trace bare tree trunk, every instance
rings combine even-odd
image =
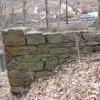
[[[27,2],[24,0],[23,1],[23,25],[25,28],[26,24],[26,13],[27,15],[26,6]]]
[[[11,24],[13,27],[14,23],[14,0],[11,0]]]
[[[2,8],[2,4],[3,0],[0,0],[0,27],[4,26],[3,25],[3,19]]]
[[[66,24],[68,24],[68,0],[66,0]]]
[[[40,16],[40,10],[38,6],[38,15],[37,15],[39,23],[40,23],[40,19],[41,21]]]
[[[48,0],[45,0],[45,4],[46,16],[46,22],[47,32],[49,29],[49,13],[48,4]]]
[[[98,18],[96,24],[96,30],[100,30],[100,0],[98,0]]]
[[[58,27],[57,31],[60,31],[60,25],[61,13],[61,6],[62,0],[60,0],[59,4],[58,17]]]
[[[0,14],[2,14],[2,1],[4,0],[0,0]]]
[[[6,23],[6,18],[5,20],[6,17],[4,13],[6,12],[4,12],[5,8],[5,4],[3,0],[0,0],[0,28],[4,28]]]

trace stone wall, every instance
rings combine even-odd
[[[71,59],[75,59],[77,56],[77,45],[76,40],[77,40],[79,47],[80,52],[81,54],[85,54],[100,50],[100,34],[94,34],[90,32],[85,31],[81,32],[71,32],[53,33],[45,33],[34,31],[29,31],[29,28],[12,28],[14,29],[9,29],[2,31],[3,36],[3,40],[5,47],[6,60],[8,72],[9,81],[11,86],[11,92],[14,93],[18,93],[22,92],[22,88],[23,89],[27,91],[27,87],[29,87],[32,82],[36,79],[42,76],[47,74],[48,72],[53,70],[56,66],[60,65],[67,61]]]

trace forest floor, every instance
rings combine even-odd
[[[0,100],[11,100],[10,87],[7,75],[7,74],[6,70],[5,72],[0,72]]]

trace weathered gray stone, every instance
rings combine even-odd
[[[37,47],[37,51],[38,55],[43,54],[41,55],[45,54],[48,54],[49,53],[49,49],[47,45],[38,45]]]
[[[7,46],[24,46],[25,44],[25,37],[23,31],[17,30],[19,31],[13,30],[7,30],[9,31],[4,31],[2,32],[3,36],[3,41],[6,47]]]
[[[67,48],[73,47],[74,45],[74,43],[69,43],[71,42],[67,43],[62,43],[58,44],[58,47]]]
[[[8,57],[9,55],[13,57],[17,56],[28,55],[36,55],[37,53],[37,48],[34,46],[23,46],[19,47],[5,47],[5,50],[7,54]]]
[[[50,55],[48,54],[46,55],[42,55],[42,58],[41,58],[43,62],[46,62],[49,56],[50,58]]]
[[[64,63],[68,60],[69,60],[69,55],[59,55],[59,64],[63,64]]]
[[[77,54],[78,50],[77,47],[72,47],[68,49],[68,53],[71,54]]]
[[[89,46],[96,46],[100,45],[100,42],[87,42],[86,45]]]
[[[10,79],[21,79],[25,81],[32,81],[33,79],[31,78],[31,74],[34,79],[34,72],[31,73],[30,71],[28,72],[19,71],[11,70],[12,71],[8,71],[8,75]]]
[[[48,71],[44,71],[42,72],[35,72],[35,79],[37,79],[45,76],[50,72]]]
[[[49,58],[45,64],[44,70],[48,71],[54,69],[58,64],[58,58],[56,57],[49,57]]]
[[[80,48],[80,54],[88,54],[92,52],[93,51],[93,47],[82,47],[84,48]]]
[[[25,63],[38,62],[42,59],[42,56],[40,55],[26,55],[24,56],[19,56],[14,58],[13,60],[17,62],[18,63]]]
[[[75,54],[70,54],[69,57],[69,61],[71,59],[75,59],[79,56],[78,53],[78,52]],[[81,54],[80,53],[80,55],[81,55]]]
[[[8,29],[2,31],[3,38],[3,42],[5,46],[21,46],[25,45],[25,38],[24,33],[30,30],[28,27],[17,27]]]
[[[34,78],[34,72],[23,72],[17,71],[11,70],[13,71],[8,71],[8,76],[10,80],[10,83],[12,87],[22,87],[26,85],[25,81],[26,82],[33,82]]]
[[[85,47],[86,45],[86,43],[82,41],[83,42],[81,42],[76,43],[75,41],[75,47],[79,46],[80,47]]]
[[[100,51],[100,46],[95,46],[94,48],[93,46],[93,51]]]
[[[47,43],[61,43],[62,41],[62,34],[58,33],[59,34],[53,33],[44,33],[45,38],[46,36]]]
[[[49,50],[49,54],[55,55],[60,54],[68,54],[69,53],[69,49],[67,48],[50,48]]]
[[[100,34],[83,34],[83,36],[85,40],[85,41],[90,42],[100,42]]]
[[[81,41],[81,34],[79,32],[73,33],[75,32],[64,32],[63,35],[63,41],[61,41],[66,43],[67,42],[75,42],[77,37],[77,41]]]
[[[43,71],[44,64],[45,63],[41,61],[39,62],[35,62],[27,63],[23,63],[11,62],[8,66],[8,70],[11,71],[11,70],[20,71],[27,72],[28,70],[28,73],[31,69],[32,72],[37,71]]]
[[[46,43],[45,38],[42,34],[41,32],[31,31],[29,32],[26,33],[28,34],[25,34],[26,39],[27,43],[28,46],[32,45],[45,44]]]
[[[90,53],[94,51],[100,51],[100,34],[90,34],[87,32],[64,32],[63,34],[59,33],[46,33],[42,34],[41,32],[31,31],[32,32],[27,32],[24,38],[24,33],[21,29],[21,31],[18,30],[15,32],[15,30],[11,30],[7,33],[8,35],[9,36],[5,35],[6,33],[3,34],[5,37],[4,41],[7,41],[3,43],[7,45],[5,45],[5,49],[7,61],[8,74],[9,80],[11,86],[11,90],[13,93],[17,93],[21,91],[22,87],[26,88],[27,86],[31,86],[30,85],[34,79],[35,78],[39,78],[52,70],[57,66],[66,62],[69,62],[75,60],[78,56],[78,49],[76,43],[76,38],[77,38],[79,49],[80,55],[82,54],[86,54]],[[19,38],[20,40],[18,41],[16,41],[14,40]],[[24,39],[21,40],[21,38],[22,38]],[[17,33],[16,34],[12,34],[15,33]],[[7,38],[8,40],[5,39]],[[11,38],[10,36],[11,34]],[[16,43],[18,42],[18,44]],[[17,89],[18,87],[18,91]],[[9,40],[10,39],[12,40]],[[26,45],[28,46],[25,46]]]

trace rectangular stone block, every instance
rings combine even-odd
[[[9,71],[13,70],[17,71],[28,72],[26,71],[30,72],[29,71],[35,72],[33,71],[43,71],[44,64],[45,63],[41,61],[39,62],[24,63],[18,63],[14,61],[10,62],[10,64],[8,65],[8,69]]]
[[[69,48],[74,46],[74,44],[72,43],[57,43],[55,44],[51,44],[43,45],[39,45],[37,46],[37,50],[38,54],[42,55],[45,54],[67,54],[69,50]]]
[[[62,40],[63,43],[70,42],[75,42],[77,37],[77,41],[81,41],[81,36],[80,32],[64,32],[63,35],[62,39],[63,37],[63,42]]]
[[[88,54],[92,52],[93,51],[93,47],[82,47],[84,48],[80,48],[80,53],[83,54]]]
[[[87,42],[86,45],[89,46],[99,46],[100,44],[100,42]]]
[[[83,37],[86,42],[100,42],[100,34],[91,34],[87,33],[89,34],[83,34]]]
[[[8,71],[8,75],[11,88],[11,92],[14,93],[20,93],[24,92],[24,93],[26,92],[21,90],[23,90],[26,89],[24,90],[29,89],[26,87],[30,87],[31,84],[34,80],[34,72],[30,73],[32,72],[25,72],[17,71],[11,70],[13,71]],[[28,92],[28,91],[27,90],[27,92]]]
[[[45,44],[46,43],[45,38],[42,34],[41,32],[33,31],[29,31],[31,32],[27,32],[27,34],[25,34],[26,39],[27,43],[28,46],[32,45]]]
[[[68,43],[68,46],[67,43],[59,43],[59,44],[58,43],[57,44],[50,44],[46,46],[48,47],[48,50],[49,50],[49,54],[52,54],[52,55],[67,54],[69,53],[71,47],[73,47],[73,44],[71,44],[69,45],[69,43]],[[72,46],[71,46],[72,45]]]
[[[48,45],[38,45],[37,48],[38,55],[48,54],[49,53],[49,49]]]
[[[62,34],[60,33],[51,33],[47,32],[49,33],[44,33],[45,38],[46,36],[47,43],[61,43],[62,41]]]
[[[13,57],[27,55],[36,55],[38,53],[36,52],[37,50],[35,46],[22,46],[20,47],[5,47],[6,56],[8,57],[11,56]]]
[[[49,50],[49,54],[55,55],[60,54],[68,54],[69,53],[69,49],[67,48],[52,48],[50,49]]]
[[[12,70],[10,71],[8,71],[8,75],[9,79],[14,79],[12,80],[16,79],[17,80],[18,79],[19,81],[19,79],[23,81],[24,82],[30,81],[31,83],[34,79],[34,72],[25,72]]]
[[[9,79],[9,80],[11,87],[23,87],[24,85],[24,81],[21,79]]]
[[[69,48],[74,46],[74,43],[70,42],[66,43],[60,43],[59,42],[58,47],[66,48]],[[56,45],[57,45],[57,44],[56,43]]]
[[[12,29],[4,30],[2,32],[3,38],[3,42],[5,46],[24,46],[25,44],[25,39],[24,32],[28,30],[28,28],[20,29],[22,28],[10,28]]]
[[[40,60],[42,59],[41,55],[23,55],[25,56],[21,56],[15,57],[12,59],[18,63],[29,63],[42,61]]]
[[[93,51],[100,51],[100,46],[94,46],[93,49]]]

